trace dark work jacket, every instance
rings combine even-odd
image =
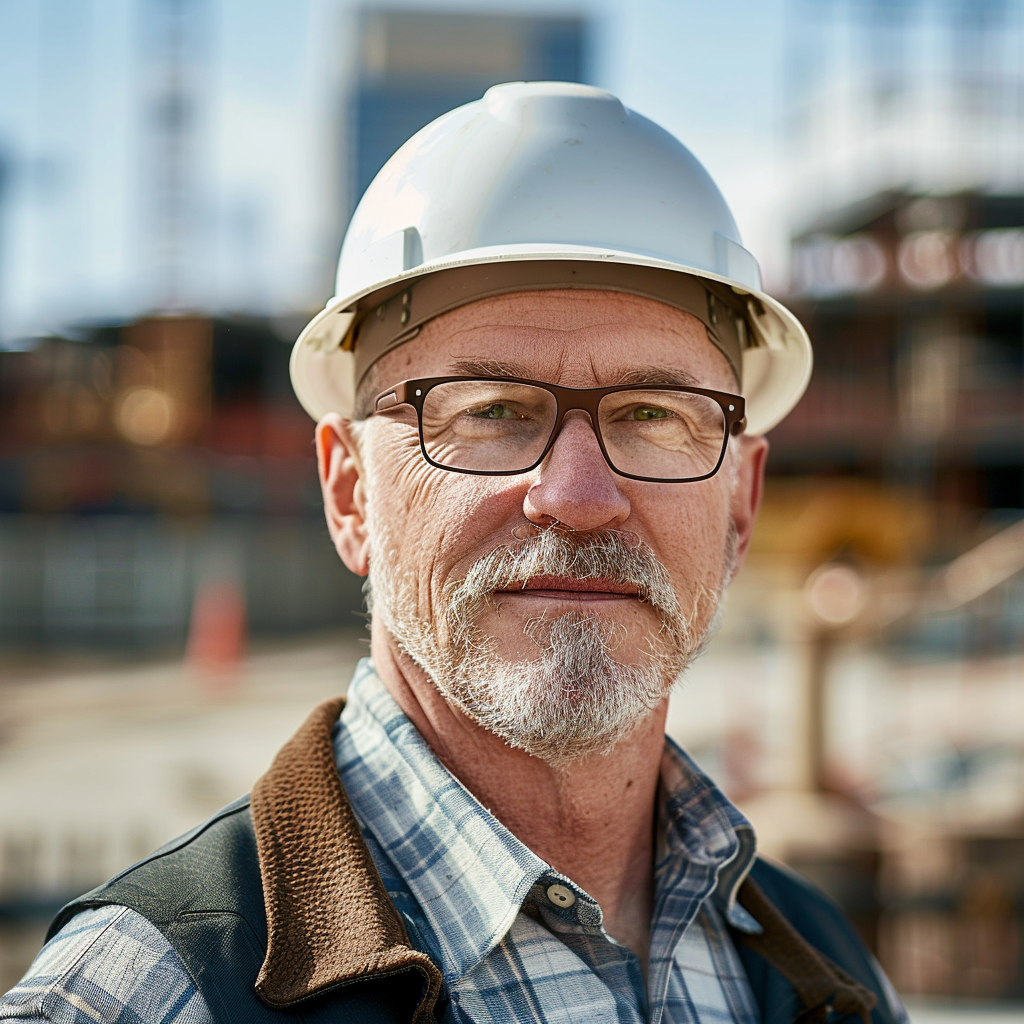
[[[177,952],[218,1023],[279,1024],[288,1021],[316,1024],[420,1024],[434,1019],[442,993],[440,972],[424,953],[412,948],[400,918],[387,896],[346,799],[333,758],[330,730],[340,711],[340,700],[319,706],[248,796],[228,806],[203,824],[64,908],[52,923],[49,938],[86,907],[126,905],[152,922]],[[760,951],[736,931],[737,947],[765,1024],[868,1020],[873,1024],[896,1024],[871,959],[839,909],[796,875],[758,859],[739,897],[765,929]]]

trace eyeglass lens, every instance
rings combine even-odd
[[[424,448],[430,460],[446,468],[483,472],[514,472],[526,470],[538,461],[556,426],[557,404],[554,394],[542,388],[508,381],[449,381],[434,386],[424,397],[421,422]],[[684,480],[711,474],[720,460],[727,435],[727,420],[719,403],[707,396],[665,389],[652,389],[615,391],[603,397],[598,405],[598,428],[612,466],[622,473],[643,477]]]

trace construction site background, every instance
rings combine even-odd
[[[1020,3],[843,4],[794,0],[787,9],[785,102],[775,171],[784,177],[785,250],[765,275],[810,329],[816,372],[803,402],[772,434],[766,495],[749,560],[728,593],[723,629],[674,694],[669,728],[753,820],[763,850],[805,872],[845,908],[921,1020],[1024,1019],[1024,654],[1024,61],[1024,6]],[[361,586],[338,562],[323,523],[309,421],[290,392],[289,345],[329,289],[330,263],[355,194],[410,131],[500,79],[595,78],[594,42],[607,15],[595,4],[557,15],[360,8],[335,24],[349,64],[345,80],[325,79],[336,147],[306,292],[272,303],[257,289],[215,301],[198,277],[196,110],[212,87],[199,58],[213,0],[136,0],[151,61],[143,97],[153,120],[141,137],[151,168],[142,299],[74,311],[43,332],[12,329],[18,273],[10,267],[18,218],[0,217],[0,521],[0,992],[25,970],[55,909],[245,792],[317,700],[343,691],[367,645]],[[243,216],[238,259],[265,242]]]

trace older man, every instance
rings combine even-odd
[[[28,977],[0,1003],[0,1020],[259,1021],[773,1022],[906,1019],[882,974],[835,909],[801,881],[756,859],[751,827],[664,732],[670,689],[713,632],[721,595],[746,553],[760,499],[767,446],[762,434],[800,398],[810,366],[807,338],[790,313],[761,292],[756,268],[711,180],[683,146],[603,92],[574,85],[504,85],[422,130],[383,169],[354,216],[339,265],[338,296],[298,339],[291,370],[299,397],[318,420],[316,443],[327,522],[340,558],[371,583],[371,658],[360,665],[347,699],[319,707],[247,798],[63,911]]]

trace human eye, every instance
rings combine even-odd
[[[553,397],[542,389],[510,382],[481,380],[447,381],[434,387],[423,404],[421,423],[426,443],[434,443],[443,437],[467,440],[511,440],[541,433],[554,414]]]
[[[507,403],[495,402],[467,409],[465,415],[471,418],[485,420],[498,420],[519,419],[523,418],[521,411],[517,410]]]
[[[624,391],[609,396],[601,403],[600,412],[603,429],[622,437],[628,436],[660,445],[681,445],[707,432],[718,408],[709,398],[685,392],[667,391]]]
[[[636,421],[641,422],[660,420],[668,418],[674,415],[671,411],[662,407],[650,405],[637,405],[628,410],[626,418]]]
[[[601,411],[602,419],[607,423],[617,423],[625,427],[637,424],[658,424],[667,425],[672,422],[678,422],[683,410],[676,407],[671,400],[662,400],[660,396],[643,395],[635,397],[623,397],[617,401],[610,399],[602,403]]]

